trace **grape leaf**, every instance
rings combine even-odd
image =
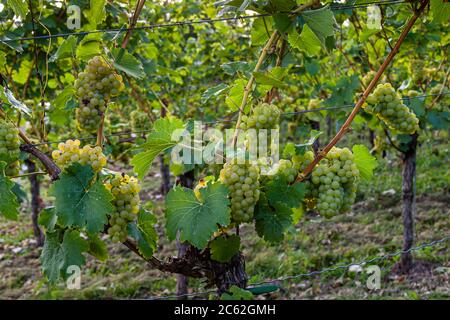
[[[136,58],[126,50],[122,48],[113,48],[111,52],[112,52],[114,63],[113,63],[115,68],[124,72],[133,77],[138,79],[142,79],[145,75],[144,69],[142,63]]]
[[[326,38],[334,36],[334,26],[336,23],[333,13],[328,6],[322,8],[314,10],[306,11],[302,12],[301,16],[314,34],[315,34],[322,44],[325,45]]]
[[[0,213],[8,219],[14,220],[18,220],[19,208],[19,204],[16,195],[12,191],[14,184],[12,181],[5,176],[5,171],[6,163],[0,160]]]
[[[294,208],[300,206],[302,202],[304,196],[305,190],[305,183],[298,182],[292,185],[289,185],[286,179],[282,176],[278,176],[274,179],[266,184],[266,195],[270,205],[283,204],[290,208]]]
[[[156,249],[158,236],[155,230],[154,226],[157,221],[155,216],[149,212],[145,210],[141,210],[139,213],[137,223],[130,223],[128,226],[128,231],[129,235],[137,241],[138,249],[141,254],[146,258],[150,258],[153,254]]]
[[[431,124],[433,128],[440,130],[446,130],[449,126],[450,119],[449,114],[448,112],[441,112],[433,110],[432,110],[428,112],[427,117],[427,121]]]
[[[271,243],[275,243],[279,242],[283,239],[285,230],[292,224],[292,211],[289,207],[282,203],[276,203],[273,208],[269,206],[267,198],[262,194],[255,209],[255,225],[258,235]]]
[[[370,180],[373,175],[373,170],[379,165],[375,157],[371,155],[367,147],[363,145],[354,145],[352,149],[354,156],[354,161],[360,173],[361,178],[366,180]]]
[[[31,110],[23,103],[15,98],[14,94],[8,89],[5,86],[4,91],[4,93],[7,99],[13,108],[15,108],[24,113],[30,116],[31,114]]]
[[[42,210],[39,215],[38,222],[41,226],[45,227],[48,232],[53,232],[55,226],[57,222],[57,216],[56,211],[54,207],[49,207]]]
[[[431,0],[430,5],[430,9],[433,22],[441,23],[442,22],[448,21],[448,17],[450,16],[450,3],[446,2],[442,0]]]
[[[62,239],[62,243],[60,243],[61,235],[61,231],[47,232],[41,257],[42,268],[50,283],[55,284],[61,277],[66,278],[67,274],[66,272],[68,267],[73,266],[77,266],[79,267],[85,264],[85,258],[82,252],[87,252],[89,248],[88,242],[85,239],[81,238],[79,232],[75,230],[66,230]]]
[[[167,224],[166,226],[168,237],[173,240],[176,236],[177,232],[180,231],[181,241],[187,241],[198,248],[204,248],[207,244],[213,233],[218,230],[218,224],[225,226],[230,223],[230,216],[229,201],[227,197],[228,193],[227,187],[219,183],[209,183],[206,188],[202,188],[199,190],[201,194],[202,202],[197,199],[193,190],[186,188],[176,187],[169,192],[166,199],[166,214]]]
[[[68,227],[72,226],[85,227],[88,232],[95,233],[102,231],[108,220],[106,215],[114,211],[114,206],[110,203],[113,198],[111,194],[100,181],[93,182],[94,174],[90,166],[83,166],[76,163],[68,168],[65,172],[60,175],[60,179],[54,183],[49,191],[50,195],[55,196],[55,207],[60,223]]]
[[[224,263],[230,261],[230,259],[238,253],[240,248],[240,237],[236,235],[229,236],[222,236],[215,239],[209,244],[211,251],[211,258],[216,261]]]
[[[174,117],[167,117],[156,120],[154,124],[153,131],[148,135],[146,143],[141,146],[144,151],[134,156],[131,162],[135,171],[140,179],[142,179],[148,171],[155,157],[160,153],[176,145],[178,141],[174,141],[172,138],[174,131],[180,129],[184,129],[183,122]]]
[[[27,4],[25,0],[7,0],[8,5],[11,7],[16,15],[16,16],[21,17],[24,21],[25,19],[28,11],[28,7]]]
[[[288,41],[293,48],[304,51],[308,56],[314,56],[319,54],[322,46],[321,42],[314,33],[309,27],[309,26],[305,24],[300,35],[294,28],[288,35]]]
[[[234,81],[234,83],[230,86],[230,90],[228,92],[225,102],[230,109],[231,111],[235,111],[239,109],[242,102],[244,93],[244,89],[247,83],[248,82],[244,79],[238,79]]]
[[[265,43],[269,38],[271,34],[273,21],[272,17],[262,17],[254,20],[252,25],[251,34],[251,44],[254,46],[264,45]]]
[[[71,35],[62,42],[58,47],[57,51],[50,57],[49,62],[53,62],[59,59],[71,58],[75,57],[76,50],[77,46],[77,39],[75,36]]]
[[[201,98],[201,103],[206,103],[210,98],[219,96],[222,93],[227,89],[228,89],[228,86],[226,84],[222,83],[218,85],[213,87],[208,88],[202,95]]]
[[[97,234],[93,235],[89,235],[88,243],[89,245],[88,253],[98,259],[98,260],[103,262],[107,260],[109,255],[108,254],[107,246],[106,245],[100,238]]]
[[[249,291],[238,287],[234,285],[228,289],[228,292],[223,293],[221,296],[220,300],[253,300],[253,294]]]
[[[91,25],[93,29],[99,24],[104,21],[106,17],[106,13],[105,8],[107,1],[105,0],[90,0],[90,8],[87,12],[86,10],[86,15],[90,25]]]

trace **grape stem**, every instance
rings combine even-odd
[[[305,177],[309,175],[317,164],[322,160],[331,149],[338,143],[348,130],[353,120],[371,92],[372,92],[383,73],[394,58],[403,42],[418,18],[428,4],[430,0],[424,0],[419,8],[414,13],[403,30],[393,49],[386,58],[381,66],[357,103],[349,116],[339,131],[323,150],[318,154],[307,168],[299,175],[294,183],[297,182],[303,181]]]

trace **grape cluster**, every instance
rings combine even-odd
[[[240,164],[229,162],[224,165],[224,166],[220,173],[220,181],[228,186],[230,196],[233,221],[237,223],[244,222],[248,222],[252,220],[255,206],[260,197],[259,182],[259,173],[260,171],[258,166],[250,163]]]
[[[415,132],[419,129],[419,120],[411,110],[405,105],[404,105],[400,96],[391,85],[389,82],[385,84],[379,84],[375,90],[367,99],[367,103],[363,107],[367,113],[375,115],[387,124],[390,128],[398,131],[401,133],[411,134]]]
[[[103,115],[106,110],[107,103],[110,98],[119,94],[119,91],[123,89],[122,77],[114,72],[114,71],[103,57],[97,56],[90,60],[84,71],[80,73],[75,83],[76,94],[80,100],[80,107],[77,109],[76,114],[78,125],[81,129],[92,133],[96,131]]]
[[[432,105],[435,99],[436,101],[432,108],[437,111],[447,111],[450,104],[450,97],[447,93],[447,95],[441,94],[448,92],[448,88],[442,85],[443,84],[439,84],[430,89],[430,94],[432,95],[430,100],[430,105]]]
[[[137,179],[124,174],[118,174],[110,180],[106,185],[106,186],[111,192],[114,197],[112,203],[115,208],[115,212],[110,215],[109,222],[109,226],[108,233],[111,237],[113,242],[124,242],[127,237],[127,225],[134,220],[139,210],[140,200],[139,193],[141,189],[140,185]]]
[[[19,174],[19,165],[18,160],[20,152],[20,148],[19,132],[17,128],[11,123],[4,120],[0,120],[0,161],[5,161],[8,165],[5,169],[5,174],[8,176],[15,176]]]
[[[102,151],[102,148],[98,146],[94,147],[87,145],[80,149],[80,140],[72,140],[68,139],[65,143],[60,143],[58,146],[58,150],[54,150],[52,153],[52,157],[56,162],[56,164],[62,168],[66,168],[74,163],[78,163],[84,165],[90,165],[95,172],[99,172],[107,164],[107,160]]]
[[[149,119],[148,115],[140,110],[135,110],[130,113],[130,114],[132,130],[135,131],[140,131],[149,130],[151,127],[151,123]]]
[[[272,104],[262,103],[255,107],[251,115],[245,115],[242,117],[242,121],[240,125],[240,129],[244,130],[253,129],[274,129],[278,128],[279,121],[281,113],[277,106]]]
[[[313,198],[319,212],[326,217],[331,217],[341,212],[345,212],[349,210],[354,202],[356,195],[356,183],[359,178],[359,171],[354,161],[354,157],[351,151],[347,148],[342,148],[333,147],[327,155],[312,172],[312,177],[307,189],[308,195],[305,197],[311,202]]]

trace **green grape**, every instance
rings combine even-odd
[[[96,131],[103,115],[106,110],[107,104],[110,98],[117,95],[124,88],[122,77],[113,70],[104,58],[97,56],[89,60],[84,71],[79,74],[78,78],[75,82],[75,91],[80,100],[80,105],[76,112],[76,117],[79,128],[92,133]]]
[[[359,171],[354,161],[354,157],[351,151],[347,148],[342,148],[333,147],[324,159],[322,159],[317,167],[313,171],[309,182],[307,183],[305,200],[308,207],[315,204],[320,214],[328,218],[340,213],[350,210],[356,196],[356,184],[359,178]]]
[[[248,116],[244,115],[242,118],[242,121],[240,125],[240,129],[244,130],[253,129],[274,129],[278,128],[279,121],[280,117],[280,111],[275,105],[264,103],[257,105],[253,110],[252,114]]]
[[[6,168],[5,172],[7,176],[17,176],[19,173],[19,165],[18,160],[20,152],[20,148],[19,131],[13,124],[5,120],[0,120],[0,161],[6,162],[8,165]]]
[[[259,181],[260,171],[258,166],[249,163],[243,164],[238,164],[231,162],[225,164],[220,173],[220,181],[229,187],[233,223],[234,222],[238,223],[243,222],[249,222],[253,219],[254,208],[259,199],[260,194],[259,185]]]
[[[387,84],[379,84],[372,94],[366,100],[367,103],[363,107],[365,111],[378,117],[391,129],[393,129],[401,133],[411,134],[415,132],[419,129],[419,120],[416,116],[403,102],[400,96],[390,84],[386,83]]]
[[[110,235],[113,242],[124,242],[127,237],[127,225],[135,219],[138,212],[139,212],[140,200],[139,193],[141,189],[140,185],[137,179],[124,174],[118,174],[110,180],[106,185],[106,186],[111,192],[114,197],[112,203],[116,209],[111,215],[109,219],[109,225],[108,234]]]
[[[90,165],[95,173],[101,171],[106,164],[107,160],[102,151],[102,148],[97,146],[93,147],[87,145],[80,149],[80,140],[72,140],[68,139],[65,143],[60,143],[58,146],[58,150],[54,150],[52,153],[52,157],[55,161],[58,166],[64,169],[68,167],[74,163],[79,163],[83,165]]]
[[[140,110],[135,110],[130,113],[130,114],[132,130],[135,131],[142,131],[149,130],[151,127],[151,123],[148,115]]]
[[[448,107],[450,104],[450,97],[448,94],[448,90],[449,91],[447,87],[442,85],[443,84],[439,84],[430,89],[431,98],[430,105],[434,104],[432,108],[434,110],[442,112],[444,111],[448,111]],[[447,94],[443,94],[443,93],[447,93]]]

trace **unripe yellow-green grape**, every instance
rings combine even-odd
[[[63,169],[75,163],[78,163],[84,165],[90,165],[95,173],[101,171],[108,161],[102,151],[102,148],[98,146],[93,147],[89,145],[87,145],[80,149],[80,140],[68,140],[64,143],[60,143],[58,146],[58,150],[54,150],[52,153],[52,157],[55,161],[58,166]]]
[[[242,117],[242,121],[240,125],[240,129],[244,130],[253,129],[274,129],[278,128],[281,113],[277,106],[272,104],[262,103],[255,107],[250,115],[245,115]]]
[[[378,117],[391,129],[393,129],[401,133],[411,134],[419,130],[419,120],[416,116],[403,102],[400,96],[390,84],[386,83],[387,84],[379,84],[372,94],[367,98],[366,103],[363,107],[365,111]]]
[[[258,166],[249,163],[241,164],[230,162],[225,164],[223,168],[220,172],[220,176],[219,180],[228,187],[231,202],[232,218],[233,222],[239,223],[242,222],[249,222],[253,219],[254,208],[259,199],[260,194],[259,185],[259,177],[260,171]]]
[[[107,104],[110,98],[116,96],[124,88],[122,77],[114,71],[104,58],[97,56],[89,60],[84,72],[79,73],[78,78],[75,82],[75,90],[80,102],[80,106],[76,111],[76,116],[79,128],[92,133],[96,131],[99,125],[102,116],[106,110]]]
[[[148,115],[140,110],[135,110],[130,113],[130,114],[132,130],[135,131],[140,131],[149,130],[151,127],[151,123]]]
[[[359,178],[359,171],[354,161],[353,153],[347,148],[342,148],[333,147],[324,159],[322,159],[317,167],[313,170],[310,182],[307,187],[307,194],[306,198],[310,203],[315,197],[315,203],[320,214],[328,218],[340,213],[348,211],[355,200],[356,194],[356,184]]]
[[[8,176],[17,176],[19,173],[19,168],[20,168],[18,160],[20,152],[20,148],[19,131],[13,124],[5,120],[0,120],[0,160],[7,163],[5,170],[5,174]]]
[[[135,219],[139,211],[140,201],[139,193],[141,189],[141,187],[138,180],[125,174],[117,174],[115,177],[111,178],[109,182],[105,185],[107,189],[109,189],[114,197],[112,203],[115,208],[115,212],[110,215],[109,222],[109,226],[108,233],[111,237],[113,242],[124,242],[127,237],[127,225]]]

